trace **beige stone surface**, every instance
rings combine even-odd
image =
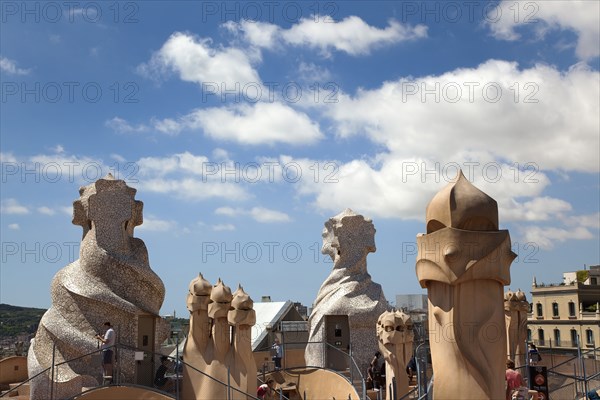
[[[527,348],[525,344],[527,339],[527,322],[529,307],[529,303],[524,292],[519,289],[517,292],[507,291],[504,297],[504,309],[507,338],[507,357],[515,362],[517,368],[525,365],[525,357],[527,353]]]
[[[150,268],[147,250],[143,241],[133,236],[134,228],[142,224],[142,202],[134,199],[136,191],[121,180],[116,180],[110,175],[80,189],[80,198],[73,203],[73,223],[82,226],[83,230],[79,259],[65,267],[56,274],[51,284],[52,305],[42,318],[34,340],[28,352],[28,369],[30,378],[52,366],[54,347],[55,365],[65,362],[54,369],[54,398],[66,398],[81,392],[81,387],[93,387],[99,383],[101,375],[101,365],[92,361],[92,357],[88,356],[66,362],[97,350],[98,342],[94,336],[99,332],[103,332],[103,322],[110,321],[116,330],[117,343],[135,347],[137,343],[137,315],[149,314],[157,317],[159,330],[164,333],[164,322],[158,318],[158,314],[164,298],[164,287],[162,281]],[[51,371],[46,371],[31,382],[31,398],[45,400],[49,398]],[[120,354],[121,377],[126,381],[133,382],[135,373],[135,364],[132,351]],[[157,333],[155,342],[160,343],[166,338]]]
[[[503,286],[510,283],[510,265],[515,256],[511,249],[511,243],[508,231],[499,229],[498,213],[496,201],[472,185],[460,171],[454,181],[437,193],[427,207],[426,214],[427,234],[417,236],[418,251],[416,271],[421,286],[428,289],[429,317],[429,335],[434,375],[434,396],[435,400],[444,399],[482,400],[504,398],[504,379],[507,343],[503,301],[504,297]]]
[[[20,356],[12,356],[0,360],[0,385],[5,385],[13,383],[24,382],[27,378],[27,361],[26,357]]]
[[[174,398],[150,389],[145,389],[140,387],[122,386],[112,386],[110,387],[102,387],[85,392],[74,398],[78,400],[170,400]]]
[[[414,339],[413,324],[412,320],[408,314],[400,311],[395,311],[391,312],[384,312],[378,319],[376,330],[379,343],[379,348],[386,362],[386,399],[390,400],[400,398],[409,392],[409,385],[408,376],[406,372],[406,366],[410,360],[413,354],[413,343]],[[388,389],[391,387],[394,377],[396,382],[396,396]]]
[[[257,370],[251,346],[251,328],[257,322],[252,300],[240,285],[234,294],[220,279],[214,287],[200,275],[190,282],[187,304],[190,315],[190,327],[183,354],[185,364],[183,374],[181,398],[187,400],[207,400],[228,398],[226,386],[216,381],[228,383],[234,388],[244,393],[255,394],[257,385]],[[246,399],[246,396],[231,389],[231,399]]]
[[[276,389],[283,388],[295,388],[295,390],[283,391],[290,399],[302,399],[303,394],[306,394],[306,399],[312,399],[316,400],[327,399],[359,400],[361,398],[356,389],[349,381],[342,376],[334,372],[318,368],[304,367],[296,367],[269,373],[265,376],[265,380],[272,377],[276,383]],[[277,393],[276,398],[280,398]]]
[[[372,358],[378,347],[377,338],[373,330],[379,315],[387,309],[387,303],[381,285],[372,281],[371,277],[367,270],[367,254],[376,251],[375,240],[375,229],[371,220],[367,219],[351,210],[347,209],[326,221],[322,235],[323,239],[322,253],[330,256],[333,261],[333,269],[322,285],[314,303],[314,307],[309,319],[309,342],[321,342],[325,340],[325,315],[347,315],[349,320],[350,334],[350,342],[352,346],[352,353],[362,374],[364,375]],[[306,365],[323,367],[323,346],[319,344],[308,344],[305,355]]]

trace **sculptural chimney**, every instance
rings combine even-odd
[[[498,209],[496,201],[475,187],[459,172],[454,180],[436,194],[427,207],[426,212],[427,234],[417,236],[418,251],[416,273],[421,286],[428,291],[429,335],[435,381],[433,397],[437,400],[452,399],[475,400],[504,398],[506,351],[507,347],[503,300],[504,296],[503,286],[510,283],[510,266],[515,256],[511,249],[509,231],[499,230]]]

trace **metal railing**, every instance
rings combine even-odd
[[[366,384],[363,373],[361,371],[352,355],[352,346],[349,347],[349,352],[346,352],[339,348],[324,341],[314,342],[307,341],[305,342],[286,342],[282,344],[283,348],[283,365],[285,365],[287,354],[287,346],[298,346],[306,348],[310,344],[322,346],[322,365],[325,366],[326,353],[329,348],[337,352],[346,360],[347,370],[350,376],[349,378],[339,372],[345,371],[343,370],[335,370],[321,366],[303,365],[297,367],[306,367],[322,369],[334,372],[345,379],[347,381],[356,389],[361,399],[366,400],[367,396]],[[272,348],[268,346],[254,350],[258,352],[265,351],[269,352]],[[360,391],[357,389],[356,384],[360,385]],[[267,371],[263,370],[263,377]],[[288,368],[282,368],[285,370]]]
[[[54,377],[57,375],[57,371],[61,366],[101,352],[105,349],[98,349],[71,359],[56,363],[56,345],[53,345],[53,356],[51,366],[41,371],[34,376],[29,378],[15,387],[3,393],[0,397],[10,397],[13,392],[18,391],[19,387],[30,383],[44,374],[48,377],[50,397],[46,400],[56,400],[56,394],[54,389],[55,383]],[[117,344],[111,347],[115,352],[115,363],[113,373],[113,383],[103,383],[85,392],[94,390],[101,387],[118,386],[129,386],[140,387],[172,396],[172,394],[150,386],[139,385],[132,382],[126,382],[127,380],[123,378],[120,364],[122,357],[118,357],[121,351],[131,351],[142,352],[160,358],[164,354],[153,352],[145,351],[132,346]],[[256,400],[261,400],[254,394],[247,393],[231,385],[231,381],[224,382],[180,360],[177,354],[175,358],[167,356],[171,360],[178,362],[196,372],[226,388],[227,400],[231,400],[234,392],[242,395],[249,399]],[[180,375],[176,371],[175,398],[180,399]],[[72,399],[82,394],[81,392],[69,398]],[[290,400],[283,397],[279,397],[283,400]],[[228,367],[228,377],[231,375]]]

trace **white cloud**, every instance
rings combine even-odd
[[[211,108],[197,110],[186,117],[190,126],[203,129],[205,134],[215,139],[235,142],[248,145],[274,144],[281,143],[295,145],[312,144],[320,140],[323,136],[317,123],[312,121],[307,115],[279,102],[270,103],[240,104],[231,107]]]
[[[17,223],[13,223],[8,225],[8,228],[12,230],[18,230],[20,229],[20,225]]]
[[[153,117],[151,121],[154,128],[160,132],[169,135],[176,135],[180,133],[183,128],[180,123],[172,119],[168,118],[160,120]]]
[[[213,159],[220,161],[230,161],[230,156],[228,151],[224,149],[220,148],[215,148],[212,152]]]
[[[148,131],[148,127],[142,124],[134,125],[131,124],[126,120],[119,117],[115,117],[111,119],[106,121],[105,122],[105,126],[111,129],[116,132],[121,133],[139,133]]]
[[[120,163],[124,163],[127,161],[125,157],[121,156],[121,155],[116,153],[112,153],[111,155],[110,153],[110,157],[114,160]]]
[[[0,213],[4,214],[15,215],[21,215],[29,213],[29,209],[25,206],[21,205],[15,198],[9,198],[1,201],[0,206]]]
[[[220,171],[223,166],[211,161],[206,156],[199,156],[185,152],[163,157],[145,157],[138,160],[136,164],[139,168],[139,183],[135,186],[141,190],[145,190],[156,193],[166,194],[189,201],[199,201],[214,198],[220,198],[235,201],[240,201],[249,198],[250,194],[235,179],[223,180]]]
[[[265,223],[290,222],[291,220],[288,214],[282,212],[261,207],[253,207],[250,211],[250,216],[258,222]]]
[[[186,151],[187,152],[179,153],[164,157],[144,157],[139,159],[136,164],[138,165],[140,174],[143,176],[162,176],[176,172],[183,172],[196,175],[203,175],[209,168],[210,161],[207,157],[194,155]]]
[[[175,221],[159,219],[152,215],[147,215],[149,216],[144,216],[142,225],[141,225],[136,229],[144,231],[163,232],[167,232],[172,230],[176,228],[177,224]]]
[[[224,25],[231,31],[241,31],[245,40],[254,46],[273,49],[280,43],[297,46],[305,46],[319,50],[324,56],[329,56],[332,50],[340,51],[354,56],[367,55],[375,48],[415,39],[427,37],[427,27],[423,25],[412,26],[392,20],[388,21],[388,26],[383,29],[369,25],[358,16],[349,16],[340,21],[334,21],[331,17],[317,15],[312,18],[303,18],[288,29],[284,29],[272,24],[260,22],[243,21],[238,24],[230,22]]]
[[[231,47],[213,47],[210,39],[200,38],[190,34],[180,32],[176,32],[165,42],[160,50],[154,53],[149,62],[138,66],[138,72],[145,76],[155,79],[169,72],[176,72],[181,80],[199,84],[206,83],[215,83],[219,89],[222,83],[227,88],[233,88],[237,84],[243,86],[248,83],[261,83],[260,79],[252,64],[252,60],[243,50]]]
[[[560,216],[561,220],[568,226],[582,226],[587,228],[591,228],[596,230],[600,230],[600,212],[586,215],[564,216]]]
[[[533,226],[522,229],[525,240],[536,244],[543,249],[551,249],[558,243],[564,242],[568,240],[585,240],[594,238],[593,234],[585,227],[577,227],[569,229],[565,229],[552,227],[546,227]]]
[[[235,216],[243,213],[243,210],[239,208],[225,207],[220,207],[215,210],[215,214],[219,215],[223,215],[231,217],[235,217]]]
[[[17,163],[17,158],[11,153],[6,153],[0,152],[0,162],[3,163],[10,163],[12,164]]]
[[[235,230],[235,226],[232,224],[215,224],[217,225],[213,225],[212,228],[215,231],[233,231]]]
[[[281,143],[296,145],[312,144],[323,138],[318,123],[312,121],[308,115],[303,112],[294,109],[283,103],[277,101],[273,102],[260,102],[252,104],[235,104],[230,106],[199,109],[176,119],[167,118],[162,120],[152,118],[151,123],[155,130],[171,135],[176,135],[185,130],[196,131],[201,129],[206,135],[218,140],[231,141],[248,145],[274,144]],[[133,127],[119,118],[115,118],[106,124],[118,132],[135,132],[147,130],[146,126]]]
[[[519,28],[530,27],[535,30],[539,38],[543,38],[548,31],[556,29],[574,31],[577,35],[576,55],[582,60],[586,60],[600,56],[600,2],[596,1],[561,0],[551,1],[535,2],[520,0],[503,0],[499,5],[498,14],[501,18],[486,21],[493,35],[498,39],[514,41],[520,39],[521,35],[515,30]]]
[[[561,214],[571,211],[572,207],[568,202],[558,199],[544,196],[535,198],[532,200],[521,203],[512,198],[510,200],[512,206],[505,207],[502,214],[503,220],[508,221],[514,220],[521,221],[545,221],[554,218]]]
[[[115,172],[101,160],[85,156],[69,155],[62,148],[63,152],[51,154],[40,154],[30,157],[27,163],[32,164],[28,168],[38,169],[44,180],[51,181],[74,182],[87,185],[105,176],[110,172]],[[116,178],[123,178],[120,175]],[[53,151],[58,150],[54,147]]]
[[[0,71],[4,72],[11,75],[27,75],[32,71],[29,69],[23,69],[17,67],[17,63],[13,60],[0,56]]]
[[[233,21],[228,21],[222,25],[226,28],[226,29],[235,34],[241,33],[245,40],[255,47],[264,48],[272,49],[278,45],[278,37],[281,32],[281,28],[277,25],[269,23],[256,21],[242,20],[241,22],[237,23]]]
[[[139,180],[138,189],[161,194],[168,194],[181,199],[192,201],[199,201],[214,198],[220,198],[228,200],[237,201],[245,200],[250,195],[241,187],[232,183],[225,183],[205,181],[201,179],[187,178],[173,178],[171,179],[161,178]]]
[[[331,80],[332,78],[332,73],[325,67],[319,66],[313,63],[300,62],[297,73],[299,80],[312,84],[316,83],[321,85]]]
[[[323,53],[327,53],[332,49],[345,52],[351,55],[368,55],[372,48],[425,37],[427,36],[427,26],[419,25],[415,27],[404,25],[391,19],[386,28],[380,29],[369,25],[357,16],[350,16],[338,22],[333,21],[331,17],[320,16],[317,22],[313,19],[303,19],[297,24],[282,33],[283,39],[288,43],[295,45],[304,45],[320,49]]]
[[[240,208],[224,207],[220,207],[215,210],[215,214],[231,217],[242,216],[249,216],[259,223],[267,223],[290,222],[292,218],[287,214],[282,212],[261,207],[253,207],[252,209],[248,210]]]
[[[420,157],[441,162],[458,161],[469,159],[479,160],[479,154],[486,154],[492,159],[505,159],[520,163],[521,167],[529,163],[532,169],[599,172],[600,124],[596,112],[600,108],[599,73],[584,65],[578,65],[563,73],[550,66],[540,65],[521,70],[516,63],[496,60],[490,60],[474,68],[462,68],[437,76],[409,77],[385,83],[379,88],[371,90],[360,90],[353,96],[339,93],[337,103],[329,104],[320,111],[333,120],[336,133],[340,136],[365,135],[375,143],[384,146],[393,154],[404,159]],[[516,99],[517,87],[520,93]]]
[[[73,206],[61,206],[63,207],[59,207],[59,211],[64,214],[70,216],[74,215],[73,214]]]
[[[42,214],[51,216],[56,214],[55,210],[45,206],[42,206],[37,208],[37,211]]]

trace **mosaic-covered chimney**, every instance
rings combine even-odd
[[[123,345],[135,348],[143,347],[145,351],[157,351],[169,332],[168,324],[158,316],[164,298],[165,290],[162,281],[150,268],[146,246],[142,240],[133,236],[135,227],[142,224],[142,202],[134,199],[137,190],[130,187],[122,180],[116,180],[110,175],[80,189],[80,198],[73,203],[73,224],[82,226],[83,230],[79,259],[66,266],[55,275],[51,284],[52,305],[42,318],[28,354],[28,370],[30,378],[51,366],[54,348],[55,364],[65,363],[55,368],[53,385],[49,385],[53,375],[49,369],[31,382],[31,399],[47,400],[52,386],[54,398],[68,398],[81,392],[82,387],[95,386],[102,382],[102,369],[99,356],[84,356],[97,350],[100,342],[94,337],[103,331],[103,322],[110,321],[116,333],[116,345]],[[141,362],[134,361],[134,351],[119,351],[119,367],[114,371],[120,375],[112,380],[151,385],[153,368],[151,364],[145,367],[151,372],[147,376],[135,370],[152,361],[150,357]],[[138,337],[146,337],[143,343],[138,342]]]

